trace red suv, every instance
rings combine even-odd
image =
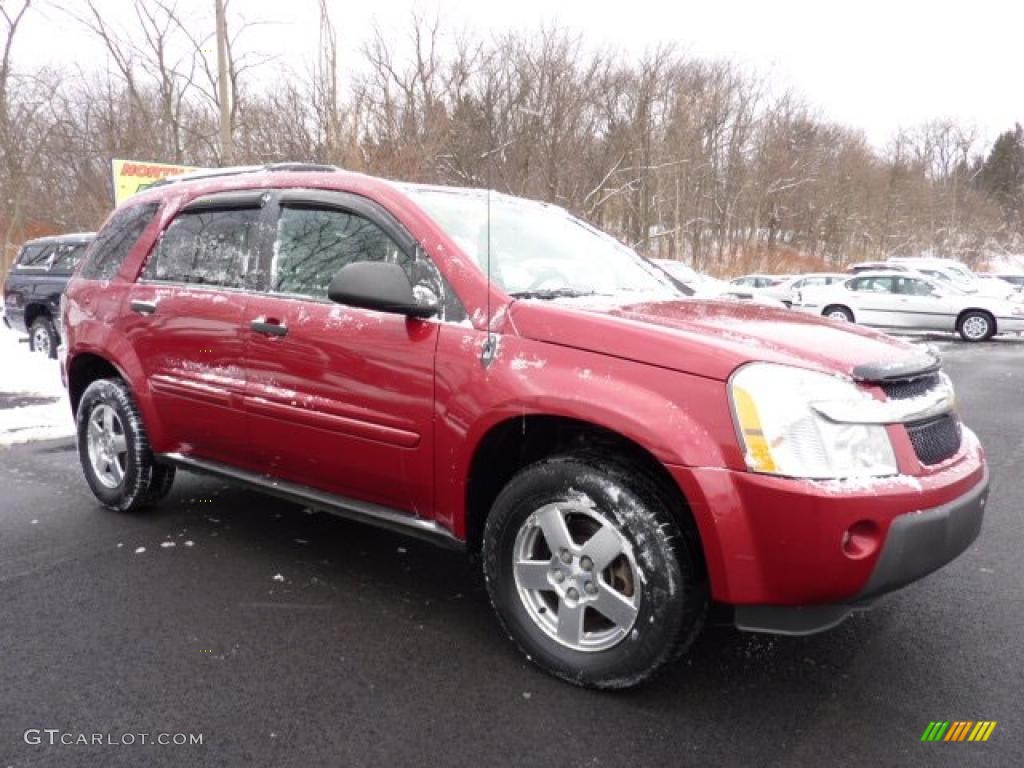
[[[646,678],[695,639],[712,602],[728,606],[738,628],[800,635],[829,628],[872,599],[922,577],[959,555],[979,534],[988,486],[983,450],[957,416],[951,384],[931,352],[860,327],[753,305],[684,298],[652,264],[558,207],[479,191],[398,183],[320,166],[289,165],[184,176],[140,194],[112,213],[69,286],[63,308],[62,367],[77,420],[80,458],[90,487],[106,507],[140,510],[167,494],[177,468],[213,474],[316,507],[480,554],[491,600],[508,633],[532,662],[573,684],[626,687]]]

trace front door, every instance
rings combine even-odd
[[[888,327],[897,324],[896,313],[900,309],[895,292],[894,278],[890,276],[868,276],[857,278],[853,283],[852,288],[855,292],[857,305],[856,320],[863,324]]]
[[[409,236],[385,212],[363,198],[342,193],[290,191],[281,194],[273,256],[269,268],[269,291],[247,307],[245,323],[248,335],[246,403],[253,450],[261,467],[273,476],[329,492],[425,516],[432,514],[434,360],[439,327],[436,321],[338,305],[327,299],[328,283],[345,263],[376,260],[397,263],[414,273],[429,265],[417,264],[417,249]]]

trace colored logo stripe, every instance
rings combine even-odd
[[[921,737],[921,742],[948,741],[987,741],[996,726],[997,721],[930,721]]]
[[[921,741],[939,741],[950,725],[949,721],[931,721],[921,738]]]

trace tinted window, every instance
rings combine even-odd
[[[881,293],[894,292],[893,277],[868,277],[855,280],[850,284],[850,288],[856,291],[877,292]]]
[[[19,267],[45,268],[50,257],[53,251],[53,245],[47,245],[39,244],[26,246],[23,250],[18,262]]]
[[[52,265],[51,270],[55,272],[70,272],[81,258],[87,249],[88,243],[75,243],[71,244],[62,244],[57,247]]]
[[[149,203],[123,208],[116,212],[105,227],[99,233],[88,250],[88,261],[80,273],[83,278],[92,279],[110,279],[116,272],[151,220],[158,208],[158,203]]]
[[[410,281],[416,282],[411,270],[412,261],[384,231],[366,218],[340,210],[284,207],[280,215],[271,282],[272,291],[326,298],[328,285],[335,273],[347,264],[360,261],[380,261],[400,264],[410,275]]]
[[[898,292],[905,295],[924,296],[930,296],[932,293],[932,286],[925,281],[907,278],[899,278]]]
[[[152,280],[242,288],[250,262],[255,263],[258,233],[257,222],[262,212],[259,208],[236,210],[211,210],[181,213],[162,234],[143,272],[143,277]]]

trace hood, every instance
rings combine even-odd
[[[774,362],[853,376],[855,370],[912,370],[934,367],[937,358],[930,352],[872,330],[783,309],[775,309],[750,303],[696,299],[628,303],[604,302],[588,298],[550,301],[520,300],[512,304],[508,312],[517,334],[534,340],[586,350],[725,381],[738,366],[751,361]]]

